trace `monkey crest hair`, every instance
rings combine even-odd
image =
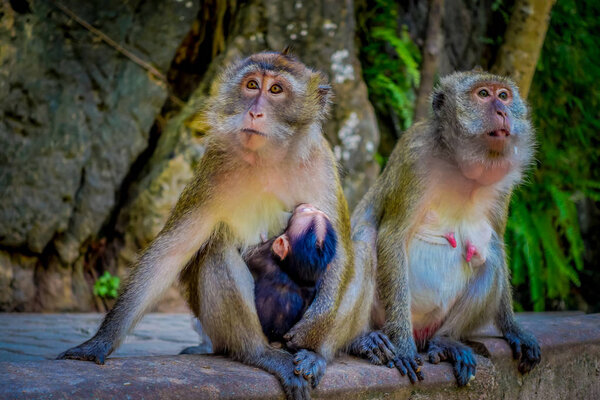
[[[510,163],[513,170],[520,172],[531,163],[534,149],[534,131],[529,119],[529,109],[526,103],[521,97],[515,83],[509,78],[478,71],[455,72],[443,78],[434,90],[431,98],[433,111],[432,123],[437,129],[437,138],[442,150],[448,154],[467,162],[482,162],[492,167],[496,164],[504,162]],[[493,152],[486,148],[484,138],[493,123],[489,114],[484,112],[481,106],[473,100],[473,90],[486,85],[505,86],[511,93],[511,103],[507,107],[507,114],[510,120],[510,128],[511,144],[502,152]]]
[[[314,277],[323,273],[336,254],[337,238],[334,228],[329,220],[325,220],[326,226],[326,233],[321,245],[317,245],[317,229],[314,219],[305,229],[304,231],[297,235],[291,235],[290,239],[291,255],[281,261],[283,270],[296,282],[301,285],[305,282],[314,281]]]
[[[308,67],[284,50],[283,52],[266,52],[258,53],[230,65],[220,76],[211,89],[212,94],[210,103],[208,104],[202,117],[210,128],[209,134],[216,139],[226,139],[239,134],[241,118],[247,111],[253,100],[245,98],[242,93],[243,82],[250,74],[269,75],[280,79],[285,95],[284,101],[270,104],[270,117],[274,119],[270,131],[265,133],[269,142],[276,146],[285,146],[305,150],[310,142],[321,143],[321,126],[329,111],[332,94],[330,86],[325,75]]]

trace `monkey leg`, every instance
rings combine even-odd
[[[465,386],[475,376],[476,370],[476,359],[471,349],[465,345],[457,341],[444,336],[434,336],[429,342],[427,352],[430,363],[437,364],[441,361],[447,361],[451,363],[453,367],[455,377],[459,386]]]
[[[513,352],[514,359],[518,360],[518,369],[520,373],[524,374],[529,372],[541,362],[541,351],[537,340],[533,335],[521,328],[514,318],[512,307],[512,301],[506,266],[501,270],[504,276],[502,278],[503,284],[500,305],[496,314],[496,324],[500,329],[504,338],[510,346]]]
[[[369,360],[372,364],[379,365],[385,365],[391,368],[394,368],[394,361],[396,358],[396,349],[387,336],[380,331],[374,331],[363,335],[355,339],[350,346],[349,350],[349,354]]]
[[[198,313],[203,327],[210,338],[215,352],[226,352],[233,358],[246,364],[263,369],[277,377],[281,384],[288,399],[301,400],[310,399],[310,383],[304,376],[295,374],[294,355],[287,351],[271,347],[262,331],[255,307],[253,278],[237,249],[222,242],[211,244],[205,256],[198,260],[201,264],[197,278],[197,290],[198,302],[191,308]]]

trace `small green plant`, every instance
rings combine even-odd
[[[103,275],[99,278],[98,278],[94,284],[93,293],[97,296],[104,299],[112,299],[116,298],[118,294],[118,290],[120,283],[120,278],[116,276],[112,276],[108,271],[105,271]]]

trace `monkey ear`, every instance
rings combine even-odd
[[[287,44],[281,52],[282,55],[287,56],[293,56],[293,45],[291,44]]]
[[[440,91],[435,91],[432,96],[432,106],[434,113],[438,113],[441,109],[445,101],[445,95]]]
[[[272,246],[272,251],[281,259],[279,260],[284,260],[288,254],[290,250],[290,245],[288,237],[285,233],[276,238]]]
[[[322,105],[325,106],[327,105],[332,95],[331,89],[332,89],[330,85],[328,84],[321,84],[320,86],[319,84],[317,91]]]

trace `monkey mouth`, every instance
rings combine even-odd
[[[499,129],[492,131],[488,132],[487,134],[489,137],[502,139],[506,138],[510,136],[510,131],[506,129],[502,128],[504,129]]]
[[[491,154],[494,154],[494,158],[498,156],[503,154],[506,146],[509,141],[510,134],[509,130],[503,128],[488,132],[485,136],[485,141],[491,156]]]
[[[248,128],[243,128],[241,131],[245,133],[251,134],[255,134],[261,136],[267,136],[264,133],[254,129]]]

